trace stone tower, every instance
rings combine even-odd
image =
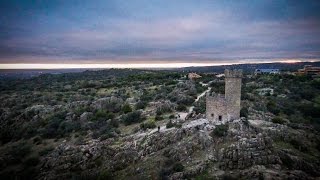
[[[240,118],[240,112],[241,92],[242,74],[242,70],[230,70],[226,69],[225,72],[225,100],[226,98],[227,107],[228,119],[232,119],[231,120]]]
[[[207,93],[206,100],[206,117],[207,119],[215,124],[223,124],[227,122],[232,120],[239,119],[240,117],[240,113],[241,91],[242,70],[227,70],[226,68],[225,73],[225,96],[217,94],[213,96]]]

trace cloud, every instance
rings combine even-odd
[[[314,7],[300,2],[295,3],[291,1],[280,0],[276,3],[268,1],[257,2],[249,5],[249,2],[228,2],[196,3],[192,1],[180,2],[173,2],[167,9],[161,2],[153,3],[146,1],[135,4],[131,2],[126,5],[117,1],[107,4],[102,1],[95,4],[85,3],[85,5],[77,4],[73,6],[69,4],[55,5],[47,9],[41,4],[34,7],[30,5],[21,14],[30,16],[18,18],[7,10],[8,15],[2,17],[4,24],[0,25],[0,63],[23,60],[24,62],[41,60],[53,62],[61,62],[77,60],[102,62],[109,61],[130,61],[145,60],[155,61],[160,60],[167,61],[173,59],[187,61],[214,61],[218,59],[228,59],[232,61],[236,59],[261,58],[289,58],[293,57],[312,58],[319,58],[320,32],[319,13],[316,13]],[[104,7],[111,11],[103,11]],[[310,8],[310,12],[305,10]]]

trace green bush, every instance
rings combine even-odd
[[[178,162],[174,164],[172,169],[173,169],[174,172],[183,172],[184,168],[184,167],[181,162]]]
[[[152,129],[156,127],[155,121],[153,120],[147,120],[149,121],[140,124],[140,128],[144,130],[148,129]]]
[[[139,101],[135,106],[136,111],[137,110],[140,109],[144,109],[147,105],[147,103],[143,101]]]
[[[166,128],[173,128],[171,127],[181,128],[182,126],[182,124],[172,122],[172,120],[168,120],[170,121],[166,124]]]
[[[134,111],[122,116],[122,120],[125,125],[128,125],[141,122],[146,119],[145,118],[145,117],[142,116],[140,111]]]
[[[160,121],[164,119],[161,115],[156,115],[155,118],[156,121]]]
[[[114,113],[103,110],[98,110],[94,115],[92,118],[92,121],[104,120],[113,119],[115,117]]]
[[[272,119],[272,122],[275,123],[279,124],[283,124],[286,122],[280,117],[276,117]]]
[[[177,106],[177,111],[186,111],[187,109],[188,108],[184,105],[180,104]]]
[[[70,133],[74,131],[80,130],[81,126],[79,122],[69,121],[65,121],[61,123],[60,124],[58,131],[59,135],[63,136]]]
[[[102,170],[99,175],[98,178],[98,180],[106,180],[113,179],[113,177],[111,173],[107,170]]]
[[[48,154],[50,152],[54,150],[54,147],[50,146],[48,147],[47,147],[40,151],[39,154],[40,156],[44,156]]]
[[[125,104],[122,108],[122,111],[126,114],[133,111],[132,110],[132,109],[130,105],[129,104]]]
[[[21,142],[17,144],[10,147],[10,150],[9,148],[8,153],[10,157],[10,161],[6,162],[9,164],[15,164],[19,163],[23,159],[31,152],[31,145],[24,142]]]
[[[110,124],[112,127],[118,128],[119,126],[119,121],[115,119],[111,119]]]
[[[275,102],[271,101],[270,100],[267,104],[267,107],[268,111],[269,111],[274,114],[277,115],[280,113],[280,110],[277,106]]]
[[[301,141],[300,141],[296,139],[292,139],[291,141],[290,139],[290,144],[293,145],[294,148],[299,150],[299,151],[307,153],[308,151],[309,153],[309,147]]]
[[[228,130],[228,125],[226,124],[224,125],[216,125],[216,126],[212,133],[213,133],[212,135],[220,137],[222,137],[226,135]]]

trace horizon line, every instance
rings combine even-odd
[[[13,63],[9,64],[9,63],[0,64],[0,69],[4,69],[2,70],[9,69],[106,69],[117,68],[121,69],[130,68],[136,69],[143,68],[157,68],[161,69],[168,68],[168,69],[173,68],[195,67],[216,66],[228,65],[245,64],[251,64],[274,63],[287,63],[310,62],[316,62],[320,61],[320,60],[294,60],[290,59],[292,60],[277,60],[271,61],[273,60],[258,62],[243,62],[235,63],[237,62],[229,63],[150,63],[116,64],[110,64],[104,63],[106,64],[98,63],[88,64],[82,63],[84,64],[72,63],[68,64],[40,63]]]

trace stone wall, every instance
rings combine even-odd
[[[242,70],[225,70],[225,96],[211,96],[207,94],[206,99],[206,118],[217,124],[225,123],[231,120],[239,119],[240,117],[240,113],[241,91],[241,86]]]
[[[216,124],[228,122],[227,115],[227,106],[226,101],[224,97],[219,95],[213,96],[206,95],[206,118],[211,121],[216,122]],[[221,117],[221,119],[218,118]]]

